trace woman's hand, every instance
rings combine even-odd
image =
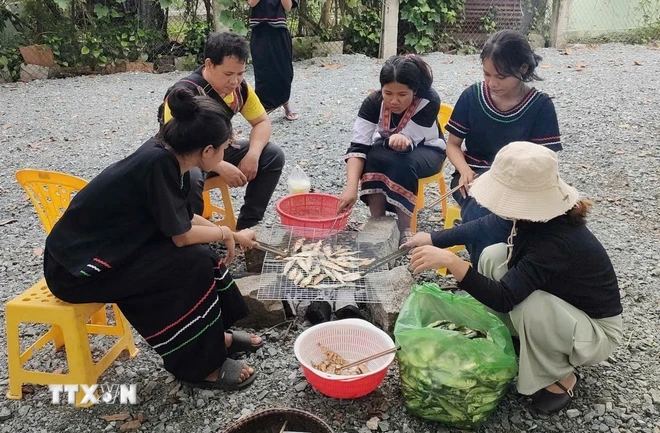
[[[339,197],[339,201],[337,209],[337,214],[339,214],[346,210],[347,210],[354,206],[357,200],[358,194],[357,187],[347,186]]]
[[[432,241],[430,233],[418,232],[407,242],[401,247],[414,248],[423,246],[432,245]]]
[[[223,263],[228,266],[232,262],[235,257],[235,245],[236,243],[234,238],[234,234],[228,227],[224,226],[218,226],[222,231],[224,237],[223,237],[222,241],[227,249],[227,255]]]
[[[233,234],[235,242],[245,249],[256,248],[258,245],[256,241],[256,236],[253,230],[245,229],[240,231]]]
[[[476,175],[472,169],[469,169],[464,172],[462,172],[459,181],[459,183],[462,187],[460,191],[463,198],[466,198],[469,189],[469,185],[471,184],[474,179]]]
[[[409,138],[401,134],[393,134],[389,139],[388,143],[390,148],[396,151],[401,152],[406,151],[412,144]]]
[[[430,245],[425,245],[413,250],[413,254],[411,260],[411,265],[414,274],[418,274],[425,270],[433,269],[434,270],[446,267],[453,261],[457,259],[457,256],[453,253],[445,249],[434,247]]]

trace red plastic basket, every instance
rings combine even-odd
[[[328,373],[324,373],[313,368],[311,362],[321,362],[325,357],[320,348],[319,343],[349,360],[354,361],[394,347],[394,341],[384,332],[368,322],[358,319],[344,319],[320,324],[306,330],[298,337],[294,345],[294,352],[303,369],[304,375],[313,388],[326,396],[343,399],[352,399],[364,396],[375,390],[382,382],[387,374],[389,365],[393,362],[395,355],[390,354],[368,362],[369,373],[356,376],[341,376]]]
[[[308,238],[321,237],[326,237],[336,233],[344,229],[351,214],[350,210],[341,214],[337,215],[337,207],[339,202],[339,198],[330,194],[316,193],[303,193],[284,197],[277,202],[276,209],[280,217],[281,224],[287,226],[291,226],[295,235]]]

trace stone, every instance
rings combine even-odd
[[[44,79],[48,79],[51,69],[50,67],[28,64],[21,64],[20,73],[20,81],[24,82],[28,82],[33,80]]]
[[[19,50],[26,64],[47,67],[49,68],[55,66],[53,50],[45,45],[31,45],[29,46],[20,46]]]
[[[607,415],[603,417],[603,422],[609,427],[616,427],[617,424],[615,420],[612,416]]]
[[[238,287],[249,310],[249,315],[237,322],[236,326],[240,327],[257,329],[262,328],[269,328],[286,320],[286,316],[283,303],[279,300],[263,301],[258,299],[258,292],[261,280],[261,276],[250,276],[234,280]]]
[[[545,39],[542,35],[538,34],[530,33],[528,36],[528,40],[533,50],[534,49],[545,48]]]
[[[206,398],[211,398],[215,396],[215,392],[212,390],[201,390],[200,392],[200,396]]]
[[[394,217],[384,216],[386,217],[373,217],[368,219],[364,226],[363,230],[358,234],[357,239],[362,256],[379,258],[387,255],[398,249],[399,243],[399,231]]]
[[[379,422],[379,427],[381,432],[388,432],[390,431],[390,427],[388,422],[384,421],[380,421],[382,422]]]
[[[571,419],[576,418],[579,416],[580,416],[580,411],[577,409],[569,409],[566,411],[566,415]]]
[[[294,386],[295,390],[299,392],[303,391],[307,388],[308,382],[304,381],[305,382],[300,382]]]
[[[606,406],[603,404],[596,404],[594,407],[596,414],[596,416],[600,416],[599,417],[603,416],[606,412]]]
[[[373,417],[369,420],[368,420],[366,424],[368,429],[369,428],[371,431],[375,431],[378,430],[379,420],[379,418],[377,417]]]
[[[660,404],[660,390],[656,389],[652,389],[651,391],[650,389],[650,393],[654,404]]]
[[[18,414],[22,417],[24,417],[28,414],[30,410],[30,406],[21,406],[18,410]]]
[[[8,408],[4,407],[1,409],[0,410],[0,421],[4,421],[12,417],[12,413]]]
[[[377,293],[381,298],[381,303],[370,303],[366,305],[366,310],[371,316],[374,324],[390,334],[393,333],[395,323],[400,311],[401,307],[410,294],[411,288],[415,282],[407,266],[399,266],[389,271],[379,272],[375,272],[367,275],[366,279],[372,287],[389,287],[388,291]]]
[[[205,400],[202,398],[198,398],[196,404],[197,408],[202,408],[205,404]]]
[[[282,228],[275,228],[269,227],[263,224],[258,224],[250,229],[254,231],[257,239],[276,247],[282,247],[282,249],[287,249],[290,237],[288,231]],[[246,268],[249,273],[255,273],[260,274],[263,268],[263,264],[266,254],[263,250],[255,249],[246,250],[245,254]]]

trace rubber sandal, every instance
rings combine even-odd
[[[245,389],[253,383],[257,375],[257,371],[254,371],[248,378],[241,382],[239,382],[243,368],[246,364],[243,362],[227,358],[219,370],[218,378],[214,381],[204,381],[193,383],[186,382],[186,384],[195,388],[206,389],[217,389],[227,391],[233,391]]]
[[[576,382],[572,388],[567,388],[558,381],[554,383],[561,388],[565,392],[561,394],[552,393],[544,388],[536,392],[532,397],[532,407],[541,412],[547,414],[558,412],[563,409],[566,408],[575,397],[580,384],[581,379],[579,375],[575,372]]]
[[[283,107],[285,111],[285,119],[289,120],[290,121],[294,121],[298,119],[298,117],[299,117],[297,112],[289,106],[289,107],[288,111],[286,107]]]
[[[250,334],[246,332],[242,331],[226,331],[227,333],[232,334],[232,344],[227,349],[228,355],[231,355],[242,352],[249,352],[254,353],[265,344],[263,340],[258,344],[252,344]]]

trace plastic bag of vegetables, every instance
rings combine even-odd
[[[397,354],[399,364],[402,390],[407,410],[414,415],[456,427],[473,429],[478,427],[496,407],[506,392],[517,372],[517,363],[509,331],[499,318],[487,311],[483,305],[470,296],[459,296],[443,291],[435,284],[414,285],[411,294],[404,304],[396,322],[394,333],[397,345],[401,347]]]

